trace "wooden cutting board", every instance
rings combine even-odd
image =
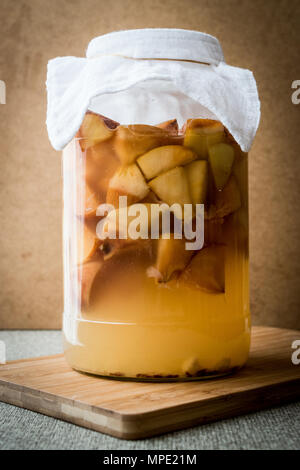
[[[32,410],[121,438],[136,439],[176,430],[199,424],[222,419],[280,404],[300,398],[300,366],[293,365],[291,360],[293,340],[300,340],[300,331],[261,327],[253,327],[252,344],[250,358],[246,367],[234,375],[222,378],[196,382],[168,383],[142,383],[99,378],[78,373],[70,368],[61,355],[14,361],[0,367],[0,400],[24,408]]]

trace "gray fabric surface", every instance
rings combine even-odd
[[[215,423],[139,441],[124,441],[26,410],[9,405],[0,403],[0,449],[61,449],[136,450],[140,449],[156,450],[253,449],[300,449],[300,402]],[[7,350],[7,360],[58,353],[62,351],[61,338],[61,333],[57,331],[0,331],[0,340],[5,341]]]

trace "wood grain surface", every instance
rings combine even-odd
[[[292,365],[291,358],[293,341],[300,338],[300,331],[261,327],[254,327],[252,335],[252,344],[250,358],[246,367],[234,375],[222,378],[195,382],[167,383],[156,383],[113,380],[78,373],[69,367],[61,355],[14,361],[0,367],[0,400],[24,408],[32,410],[124,439],[136,439],[146,437],[242,414],[291,401],[300,397],[300,366]]]
[[[262,104],[261,124],[249,158],[250,186],[250,227],[251,299],[254,323],[300,329],[300,296],[299,292],[300,270],[300,220],[296,203],[300,198],[300,157],[300,107],[291,103],[291,82],[300,78],[299,46],[300,42],[300,0],[49,0],[0,0],[0,79],[6,81],[7,93],[6,105],[0,105],[0,216],[1,224],[0,247],[0,328],[60,328],[62,315],[61,190],[60,155],[50,147],[45,126],[46,110],[45,84],[47,61],[53,57],[67,55],[84,56],[89,41],[94,37],[114,30],[150,27],[177,27],[203,31],[219,38],[228,64],[251,69],[256,77]]]

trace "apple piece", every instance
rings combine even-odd
[[[85,179],[87,184],[91,190],[99,194],[102,203],[106,200],[106,194],[110,180],[120,166],[120,164],[113,150],[111,142],[107,141],[94,146],[87,149],[85,157]]]
[[[83,263],[92,258],[96,255],[97,249],[99,248],[100,244],[96,234],[96,223],[93,230],[91,230],[91,226],[89,224],[91,223],[91,219],[86,223],[82,223],[82,219],[79,219],[77,223],[78,223],[77,230],[77,263]]]
[[[96,192],[97,193],[99,189],[99,182],[101,178],[101,168],[97,165],[92,157],[91,151],[92,147],[83,155],[83,177],[85,181],[85,183],[89,188],[92,192]]]
[[[99,143],[99,144],[95,145],[87,150],[87,152],[91,157],[95,163],[99,166],[103,167],[104,160],[105,162],[106,160],[108,165],[109,164],[111,160],[116,163],[120,164],[119,160],[114,148],[114,137],[110,139]]]
[[[105,261],[96,275],[90,292],[89,301],[89,308],[86,312],[88,317],[99,321],[99,311],[107,312],[122,311],[123,305],[126,311],[129,306],[138,305],[142,307],[145,301],[145,289],[151,285],[151,281],[147,279],[145,273],[147,269],[154,261],[151,250],[149,252],[149,240],[141,240],[124,249],[121,249],[110,258]]]
[[[134,163],[126,167],[120,167],[110,181],[109,184],[106,201],[108,204],[112,204],[115,208],[119,207],[119,196],[127,196],[127,204],[130,205],[141,200],[145,198],[150,190],[138,166]]]
[[[142,125],[130,125],[126,126],[119,126],[116,131],[116,135],[114,141],[116,152],[123,166],[124,165],[128,165],[135,162],[136,158],[155,147],[168,144],[172,138],[172,137],[168,131],[154,126]]]
[[[79,218],[79,220],[83,223],[84,223],[86,229],[88,229],[96,238],[96,230],[98,222],[103,218],[105,217],[103,216],[97,216],[95,211],[95,215],[88,214],[90,215]]]
[[[234,176],[231,176],[227,183],[222,191],[218,191],[216,194],[215,207],[215,215],[218,219],[226,216],[236,211],[240,208],[242,204],[240,191],[238,185]]]
[[[85,263],[89,261],[95,260],[102,257],[101,246],[101,242],[98,238],[94,238],[94,243],[90,251],[84,260],[84,264]]]
[[[166,146],[158,147],[146,153],[138,158],[137,162],[141,169],[147,180],[149,180],[175,167],[180,165],[184,165],[191,162],[197,158],[196,153],[191,150],[179,145],[170,145]]]
[[[224,132],[224,128],[222,124],[218,121],[206,119],[192,119],[187,121],[185,128],[185,133],[184,144],[185,146],[194,150],[201,159],[208,159],[208,148],[212,145],[223,141],[225,136]]]
[[[144,300],[143,295],[146,283],[149,285],[151,281],[147,280],[145,273],[148,267],[155,262],[155,254],[152,249],[153,241],[149,240],[136,240],[130,244],[124,245],[118,249],[114,248],[113,256],[107,256],[104,262],[101,258],[94,261],[90,261],[78,268],[78,281],[82,282],[81,297],[81,301],[83,314],[88,314],[90,319],[93,314],[95,316],[95,320],[99,319],[99,309],[102,307],[106,312],[106,308],[111,309],[113,304],[120,309],[120,300],[125,302],[131,303],[130,299],[134,299],[139,305],[143,305]],[[116,242],[114,240],[108,242]]]
[[[149,237],[149,233],[152,224],[158,228],[158,232],[161,233],[162,226],[161,222],[163,213],[169,211],[165,204],[141,203],[137,203],[130,206],[122,207],[117,209],[111,210],[101,222],[101,226],[98,227],[98,237],[102,240],[119,238],[123,239],[136,239],[143,238],[145,239]],[[133,235],[138,237],[139,238],[134,238]]]
[[[101,202],[101,200],[99,196],[96,192],[91,191],[88,186],[86,186],[85,203],[85,217],[94,216],[97,208]]]
[[[110,259],[121,252],[128,250],[136,249],[136,252],[141,251],[144,253],[146,251],[149,253],[154,252],[154,247],[157,242],[150,239],[142,239],[134,240],[129,238],[127,239],[121,239],[117,238],[115,239],[108,239],[104,240],[100,247],[104,260],[106,261]]]
[[[203,160],[197,160],[185,166],[185,171],[186,169],[189,184],[190,192],[193,204],[204,204],[206,200],[208,184],[208,168],[207,161]]]
[[[85,219],[90,219],[96,216],[96,211],[99,205],[104,202],[104,199],[99,192],[92,191],[88,185],[85,186],[84,202],[84,206],[83,211],[81,210],[79,215],[82,215]]]
[[[174,120],[169,120],[156,125],[156,127],[166,130],[171,134],[177,136],[178,134],[179,129],[178,127],[178,123],[176,119],[172,119]]]
[[[88,310],[91,306],[91,294],[94,283],[97,276],[103,266],[103,259],[96,259],[98,260],[88,262],[84,264],[77,268],[78,270],[78,280],[81,286],[81,306],[82,310]]]
[[[225,247],[221,245],[211,245],[200,250],[192,259],[186,268],[179,277],[179,283],[191,288],[202,290],[213,293],[225,293]]]
[[[156,204],[162,203],[161,202],[152,190],[149,187],[149,191],[146,197],[141,201],[139,202],[143,203],[147,203]]]
[[[144,236],[148,236],[148,232],[151,225],[151,208],[152,204],[143,204],[139,203],[128,206],[115,209],[109,212],[102,222],[100,232],[98,235],[101,240],[118,238],[131,239],[129,228],[132,221],[138,218],[140,219],[140,230]]]
[[[97,114],[91,112],[87,112],[85,116],[82,123],[78,133],[80,140],[80,144],[82,151],[86,150],[88,148],[108,139],[112,137],[114,133],[113,129],[107,125],[107,121]]]
[[[114,239],[108,239],[104,240],[100,246],[100,249],[103,255],[104,260],[106,261],[113,257],[114,255],[120,251],[132,246],[136,241],[137,240],[127,239],[121,239],[118,238]]]
[[[193,356],[184,361],[184,362],[182,366],[183,373],[188,377],[198,376],[197,375],[198,372],[199,374],[199,371],[203,370],[203,366],[202,368],[198,358],[194,356],[193,358]]]
[[[75,169],[76,177],[76,199],[74,202],[76,205],[76,215],[80,218],[86,218],[95,216],[97,207],[103,202],[105,202],[105,194],[101,194],[101,192],[98,188],[98,181],[95,177],[95,172],[92,172],[92,167],[89,163],[89,160],[86,164],[86,156],[84,155],[80,163],[79,161]]]
[[[186,267],[190,260],[193,254],[193,250],[186,250],[185,246],[186,240],[184,239],[175,239],[172,234],[170,239],[159,239],[158,243],[157,254],[157,259],[155,267],[154,273],[157,273],[157,282],[167,282],[171,279],[175,277]]]
[[[216,187],[218,190],[222,190],[226,184],[230,176],[232,167],[234,161],[235,153],[233,148],[230,144],[220,143],[214,145],[209,148],[209,160]]]
[[[95,163],[90,154],[90,149],[84,152],[80,152],[80,147],[78,142],[78,150],[76,157],[76,166],[74,169],[73,181],[75,174],[76,196],[76,214],[82,217],[95,214],[95,211],[98,205],[105,201],[106,191],[102,191],[99,186],[99,182],[101,179],[101,170]]]
[[[213,134],[225,132],[224,127],[220,121],[209,119],[189,119],[184,127],[184,131],[185,131],[189,129],[194,129],[201,133],[201,132],[207,135],[211,135]]]
[[[211,146],[224,142],[224,133],[222,132],[218,132],[214,134],[208,134],[206,137],[207,147],[208,151]]]
[[[150,187],[159,198],[170,206],[174,203],[177,203],[183,206],[185,204],[191,204],[192,200],[190,194],[188,179],[186,171],[183,167],[176,167],[158,176],[149,182]]]
[[[119,208],[119,200],[120,196],[126,196],[127,198],[127,206],[129,206],[136,203],[140,200],[137,196],[131,194],[125,193],[123,193],[119,190],[112,188],[108,188],[106,198],[106,203],[112,205],[115,209]]]
[[[120,124],[120,123],[109,118],[105,116],[99,114],[99,116],[104,122],[108,128],[112,129],[116,129]],[[88,113],[93,113],[90,111],[88,111]],[[94,114],[96,114],[95,112]]]

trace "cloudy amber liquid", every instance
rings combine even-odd
[[[222,294],[214,294],[192,290],[185,287],[170,287],[156,286],[151,279],[144,276],[139,285],[139,292],[125,297],[122,290],[118,294],[118,285],[112,287],[97,310],[76,321],[77,331],[79,345],[73,345],[67,342],[65,352],[68,362],[76,369],[96,374],[146,378],[165,378],[213,375],[226,372],[241,366],[247,361],[250,341],[250,324],[248,298],[248,261],[246,252],[233,251],[226,264],[226,292]],[[124,278],[129,274],[124,267]]]

